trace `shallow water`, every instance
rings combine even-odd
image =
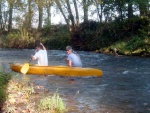
[[[67,105],[69,109],[68,113],[146,113],[150,112],[150,58],[129,57],[125,56],[111,56],[103,54],[88,52],[83,51],[79,51],[82,61],[84,67],[89,67],[101,69],[103,72],[103,77],[62,77],[53,75],[47,76],[29,75],[27,76],[29,81],[35,84],[44,86],[48,90],[53,93],[58,92],[63,98]],[[9,67],[9,63],[15,62],[22,63],[29,62],[31,54],[34,54],[34,50],[20,50],[0,49],[0,66],[4,71],[11,72]],[[66,56],[66,52],[58,50],[48,50],[49,65],[66,65],[64,60]],[[22,74],[19,74],[20,78],[23,78]],[[30,63],[36,63],[34,60]]]

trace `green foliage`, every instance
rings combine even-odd
[[[42,31],[42,41],[46,46],[47,47],[50,49],[64,49],[66,46],[67,45],[69,44],[70,38],[69,40],[70,36],[68,29],[67,30],[66,26],[52,26],[50,27],[45,27]]]
[[[9,73],[5,73],[3,72],[4,73],[0,72],[0,86],[4,85],[2,84],[7,84],[10,79],[11,79],[11,75]]]
[[[133,52],[137,50],[147,51],[148,52],[149,51],[150,53],[149,49],[150,45],[149,41],[150,43],[150,38],[146,37],[146,38],[135,36],[134,38],[133,36],[133,40],[132,38],[128,43],[125,48],[129,50],[129,51],[133,51]]]
[[[78,46],[80,46],[79,49],[86,50],[93,50],[99,48],[103,46],[102,44],[104,41],[102,34],[103,34],[103,28],[100,26],[98,25],[100,24],[94,21],[87,21],[89,22],[85,22],[81,24],[79,29],[78,32],[79,35],[78,36],[76,32],[72,38],[75,38],[72,40],[72,44],[73,43],[75,47]]]
[[[149,43],[145,43],[150,39],[148,38],[150,34],[149,27],[150,19],[146,18],[135,17],[133,18],[127,19],[123,21],[119,21],[117,20],[109,22],[103,22],[103,23],[92,21],[85,22],[80,24],[80,26],[76,26],[77,28],[71,31],[70,32],[67,26],[68,25],[56,25],[46,26],[39,32],[40,31],[36,30],[35,29],[33,33],[32,30],[28,33],[26,30],[22,29],[19,31],[12,32],[8,34],[5,40],[6,41],[3,41],[4,37],[2,40],[4,43],[5,47],[18,48],[34,48],[34,41],[38,39],[43,42],[43,43],[47,48],[48,49],[61,49],[63,50],[66,46],[67,45],[72,45],[75,49],[82,50],[103,50],[103,48],[107,48],[107,50],[109,50],[109,46],[113,50],[112,46],[117,46],[118,49],[119,47],[119,52],[122,54],[126,54],[130,53],[131,54],[135,51],[139,50],[140,48],[140,54],[142,51],[150,53],[149,52]]]
[[[10,79],[11,79],[11,75],[8,73],[4,73],[0,72],[0,103],[3,103],[5,100],[7,96],[6,93],[7,84]]]
[[[54,37],[49,37],[44,39],[44,41],[43,41],[47,48],[48,47],[50,49],[60,49],[60,50],[64,49],[65,46],[68,45],[69,41],[70,40],[65,37],[66,36],[61,35],[63,36],[59,36],[57,33],[54,39]]]
[[[26,30],[22,28],[22,29],[19,30],[21,31],[14,31],[9,33],[6,37],[6,38],[3,43],[3,46],[9,48],[23,48],[27,47],[25,48],[29,47],[29,45],[34,43],[34,38],[29,36],[29,34]]]
[[[148,39],[145,37],[148,37],[149,25],[149,19],[145,18],[144,18],[134,17],[136,18],[127,19],[123,21],[115,21],[107,23],[103,22],[104,23],[95,23],[91,21],[80,25],[79,34],[78,38],[73,42],[72,43],[76,42],[80,43],[80,47],[79,48],[83,50],[93,50],[97,49],[110,47],[110,50],[113,50],[113,48],[117,48],[121,55],[122,54],[126,54],[131,53],[139,48],[141,48],[142,51],[145,50],[148,52],[148,48],[149,44],[145,44],[145,39]],[[76,43],[75,46],[77,45]]]
[[[135,50],[140,47],[144,46],[144,42],[142,38],[141,40],[141,37],[135,36],[136,37],[132,37],[134,38],[130,40],[126,46],[126,50],[127,49],[131,51]]]
[[[66,109],[65,105],[62,100],[57,93],[55,94],[51,97],[46,97],[40,101],[39,106],[38,107],[39,111],[47,111],[52,112],[61,113],[65,111],[66,111]]]
[[[150,47],[149,49],[150,45],[150,38],[146,37],[145,38],[136,36],[135,36],[130,40],[126,41],[126,40],[116,42],[116,43],[110,46],[110,50],[114,50],[116,48],[118,53],[120,54],[131,55],[148,55],[150,52]]]
[[[51,33],[51,31],[52,27],[50,26],[44,26],[42,30],[41,29],[42,34],[42,38],[44,36],[46,36]]]
[[[112,44],[110,47],[113,51],[115,48],[120,52],[120,54],[126,53],[124,52],[127,52],[125,48],[127,44],[127,42],[122,41],[118,41],[120,42],[116,42],[113,46]]]

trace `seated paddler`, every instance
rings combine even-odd
[[[68,55],[66,59],[65,60],[68,66],[71,67],[82,67],[82,63],[79,55],[75,52],[73,50],[71,46],[67,46],[66,49],[67,55]]]

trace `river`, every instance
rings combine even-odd
[[[54,76],[48,76],[28,75],[30,81],[37,85],[41,85],[48,89],[49,91],[54,93],[57,92],[62,95],[64,99],[67,103],[67,106],[69,109],[68,113],[150,113],[150,58],[146,58],[123,56],[112,56],[98,53],[82,51],[77,51],[80,55],[83,65],[83,67],[88,67],[97,68],[103,71],[103,77],[63,77],[52,75]],[[29,61],[31,54],[34,54],[34,50],[30,50],[26,49],[22,50],[12,49],[0,49],[0,65],[3,70],[7,72],[11,72],[9,67],[9,63],[15,62],[16,63],[24,63]],[[66,65],[64,60],[66,56],[66,52],[59,50],[48,50],[49,65]],[[31,61],[31,63],[35,63],[35,61]],[[22,76],[20,73],[20,77]]]

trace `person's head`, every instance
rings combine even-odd
[[[66,48],[67,54],[70,54],[72,51],[72,47],[71,46],[67,46]]]
[[[37,43],[35,47],[36,51],[38,51],[43,48],[41,44],[39,43],[38,45]]]

